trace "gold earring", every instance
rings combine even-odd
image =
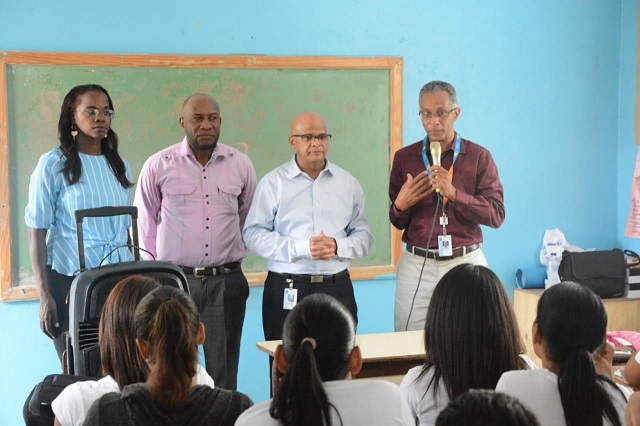
[[[76,137],[78,134],[79,133],[77,129],[75,124],[72,124],[72,128],[70,133],[74,140],[75,142]]]

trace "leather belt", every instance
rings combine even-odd
[[[217,276],[227,274],[234,270],[240,268],[241,262],[237,261],[235,262],[231,262],[220,266],[204,267],[194,267],[180,266],[185,274],[192,275],[199,278],[202,277],[206,277]]]
[[[444,260],[450,260],[455,258],[460,257],[477,250],[481,247],[481,244],[478,243],[470,245],[453,248],[451,256],[440,256],[437,250],[426,250],[422,248],[412,246],[407,244],[406,247],[406,251],[419,256],[428,258],[433,259],[437,261]]]
[[[299,274],[279,273],[270,271],[269,274],[274,274],[281,277],[285,279],[291,279],[294,281],[302,282],[310,284],[322,284],[335,283],[340,279],[344,277],[350,275],[347,269],[342,271],[332,275],[313,275]]]

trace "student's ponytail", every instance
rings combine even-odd
[[[161,286],[144,297],[136,310],[135,320],[136,336],[146,343],[149,353],[148,361],[153,367],[147,379],[147,383],[153,402],[164,410],[171,410],[180,405],[186,398],[191,387],[193,378],[196,374],[197,356],[197,339],[200,321],[193,301],[185,292],[169,286]]]
[[[355,324],[349,312],[335,299],[323,294],[314,294],[304,299],[294,308],[285,321],[283,332],[283,349],[287,370],[276,391],[270,409],[270,416],[278,420],[285,426],[332,426],[331,415],[335,408],[329,401],[323,382],[344,379],[347,375],[351,354],[355,345]]]
[[[283,378],[272,405],[272,413],[284,414],[280,419],[284,426],[297,425],[322,426],[326,425],[331,426],[330,405],[318,369],[314,352],[314,344],[308,340],[299,345],[287,367],[287,373]]]
[[[605,382],[617,389],[611,381],[604,377],[596,374],[592,357],[592,353],[598,349],[604,341],[607,322],[607,314],[599,297],[586,287],[575,283],[563,283],[552,287],[544,292],[539,302],[536,322],[547,348],[549,357],[559,368],[558,386],[567,426],[602,426],[604,416],[615,426],[622,426],[622,422],[605,387]]]

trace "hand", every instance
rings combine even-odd
[[[40,309],[39,313],[40,323],[40,327],[43,332],[52,339],[54,339],[59,336],[59,324],[57,314],[57,307],[56,303],[51,295],[47,295],[40,298]]]
[[[613,372],[613,359],[615,350],[615,346],[606,340],[603,343],[593,355],[594,366],[597,374],[603,375],[613,380],[614,379]]]
[[[414,178],[409,174],[407,174],[407,179],[401,188],[394,202],[396,208],[401,211],[405,211],[412,207],[432,193],[434,189],[428,175],[427,171],[423,171]]]
[[[452,201],[455,201],[457,197],[457,192],[456,188],[452,185],[451,178],[448,171],[440,166],[431,166],[432,174],[429,176],[431,184],[434,189],[439,189],[439,192],[442,196],[447,198]]]
[[[321,231],[319,235],[311,238],[309,244],[310,246],[311,256],[313,260],[328,260],[332,258],[336,255],[337,250],[337,246],[336,241],[332,238],[328,237]]]

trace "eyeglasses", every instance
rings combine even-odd
[[[419,116],[423,119],[428,121],[435,117],[435,118],[442,119],[446,118],[447,116],[457,109],[457,107],[455,107],[448,111],[439,111],[434,114],[428,111],[423,111],[419,112]]]
[[[305,142],[310,142],[314,139],[316,139],[320,141],[321,142],[325,142],[332,138],[332,135],[327,133],[321,133],[323,134],[314,135],[309,133],[307,134],[294,134],[290,136],[294,137],[298,137],[300,138]]]
[[[115,111],[107,108],[102,110],[102,111],[97,108],[93,107],[88,107],[83,110],[84,114],[88,117],[92,118],[98,116],[99,113],[102,113],[103,116],[110,119],[113,119],[115,115]]]

